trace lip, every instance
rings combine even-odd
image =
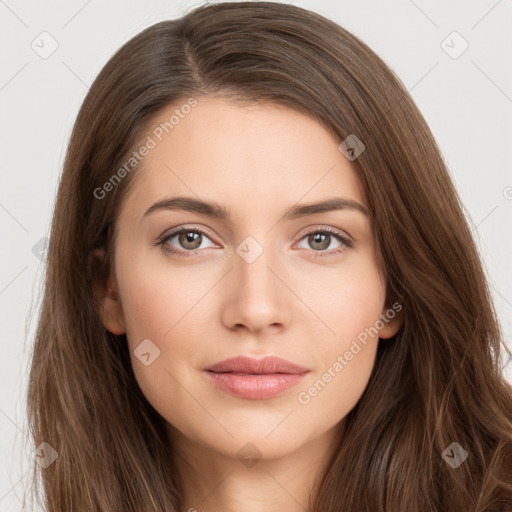
[[[259,359],[243,356],[233,358],[227,359],[206,368],[204,370],[220,373],[233,372],[251,374],[274,374],[278,373],[287,374],[297,374],[309,371],[307,368],[302,367],[279,357],[269,356]]]
[[[281,358],[270,356],[260,359],[255,359],[244,356],[240,356],[222,361],[205,369],[205,373],[218,388],[232,395],[248,399],[267,399],[278,395],[300,383],[310,370]]]

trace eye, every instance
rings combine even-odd
[[[313,230],[300,239],[305,241],[313,251],[321,254],[315,254],[315,256],[327,256],[337,254],[343,251],[347,248],[353,247],[353,242],[347,237],[336,231],[326,228]],[[330,246],[332,250],[328,251],[327,254],[323,254]],[[332,246],[333,241],[339,245]],[[309,247],[300,247],[306,249]]]
[[[189,253],[193,253],[197,250],[215,246],[215,244],[204,246],[203,243],[205,240],[209,240],[208,235],[202,230],[198,228],[189,228],[183,227],[163,236],[158,242],[157,245],[161,245],[163,250],[179,256],[187,257]],[[178,248],[172,243],[174,239],[176,239],[175,243],[179,246]]]

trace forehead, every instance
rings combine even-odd
[[[226,204],[230,212],[248,215],[261,214],[276,207],[276,213],[292,203],[320,199],[336,195],[364,203],[364,196],[361,185],[351,164],[338,149],[339,140],[317,120],[293,109],[274,104],[259,104],[241,105],[223,98],[203,97],[197,99],[197,107],[180,110],[184,102],[170,105],[158,113],[149,124],[141,138],[151,148],[133,171],[136,175],[126,196],[121,216],[141,216],[147,207],[164,197],[179,195],[195,196]]]

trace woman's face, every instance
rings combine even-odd
[[[378,267],[378,251],[362,189],[350,162],[338,148],[339,142],[317,121],[295,111],[273,105],[241,107],[222,98],[202,97],[193,109],[175,105],[162,112],[143,138],[147,151],[134,171],[138,173],[122,207],[116,224],[115,275],[103,300],[103,322],[114,333],[126,332],[135,376],[144,396],[169,424],[169,433],[234,458],[251,443],[262,457],[277,458],[330,433],[356,404],[370,379],[379,337],[391,337],[399,328],[398,316],[385,305],[385,280]],[[274,375],[283,368],[229,368],[216,374],[206,369],[219,362],[239,356],[258,359],[268,356],[283,358],[307,371],[293,375]],[[337,200],[338,207],[310,207],[305,206]],[[150,207],[165,200],[169,206]],[[184,227],[182,235],[171,233]],[[185,197],[179,204],[170,201]]]

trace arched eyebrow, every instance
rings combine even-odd
[[[206,201],[191,197],[181,196],[176,197],[165,198],[155,203],[146,210],[142,218],[144,218],[157,211],[164,210],[180,210],[192,212],[222,221],[229,221],[231,217],[229,210],[219,203]],[[284,212],[279,221],[293,220],[315,214],[339,210],[353,210],[358,211],[369,217],[369,211],[365,206],[356,201],[348,199],[333,197],[318,202],[292,205]]]

